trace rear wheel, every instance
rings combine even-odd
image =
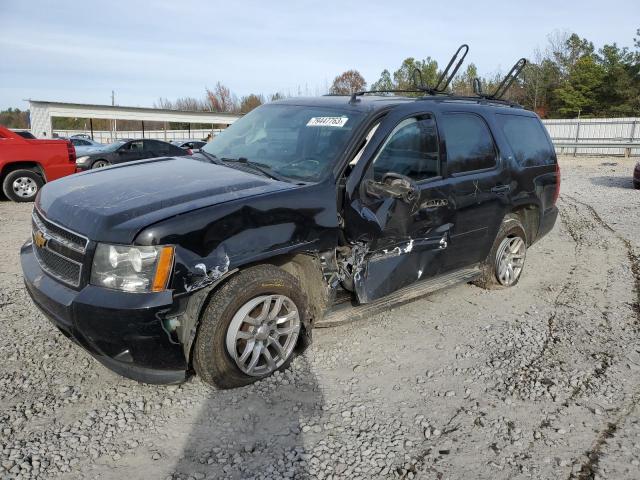
[[[481,277],[475,283],[479,286],[489,289],[506,288],[517,284],[521,276],[524,266],[526,255],[526,233],[517,215],[508,215],[504,219],[496,237],[489,255],[483,265]]]
[[[206,382],[222,388],[232,388],[246,385],[287,367],[294,355],[307,310],[307,300],[296,278],[283,270],[271,265],[263,265],[250,268],[235,275],[214,294],[204,312],[194,347],[193,362],[197,374]]]
[[[24,169],[9,172],[4,179],[2,187],[6,197],[15,202],[29,202],[34,201],[37,194],[44,184],[43,178],[39,174],[32,170]]]

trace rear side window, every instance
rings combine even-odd
[[[543,129],[543,127],[537,118],[517,115],[499,114],[495,116],[511,148],[517,162],[522,168],[555,164],[555,153]]]
[[[482,118],[474,114],[456,113],[443,115],[440,128],[444,134],[447,150],[447,174],[454,174],[492,168],[496,165],[496,152],[492,137],[488,127]]]
[[[184,154],[184,151],[178,147],[175,146],[168,143],[158,141],[150,140],[145,141],[146,145],[146,150],[151,152],[152,154],[161,156],[166,155],[180,155]]]

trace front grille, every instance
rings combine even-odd
[[[87,238],[52,222],[44,217],[38,210],[34,208],[32,218],[37,227],[40,227],[46,230],[49,234],[57,239],[60,243],[64,243],[70,248],[83,253],[86,249],[88,242]]]
[[[38,248],[34,243],[34,250],[37,258],[43,270],[52,276],[64,282],[76,287],[80,284],[82,265],[69,260],[66,258],[45,248]]]
[[[32,220],[33,250],[42,269],[51,276],[74,287],[79,287],[81,282],[85,254],[88,243],[88,239],[48,220],[38,211],[34,209]]]

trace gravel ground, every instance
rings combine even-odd
[[[630,176],[634,162],[617,158],[577,158],[562,159],[561,219],[552,233],[529,250],[524,276],[517,287],[506,291],[487,291],[463,284],[347,326],[316,330],[314,345],[283,374],[235,391],[214,391],[196,378],[179,387],[146,386],[115,376],[59,334],[29,301],[22,286],[17,250],[29,233],[29,206],[0,202],[0,318],[0,478],[159,478],[163,479],[244,478],[433,478],[640,479],[640,306],[640,192],[633,190]]]

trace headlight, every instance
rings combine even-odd
[[[99,243],[96,249],[93,260],[90,283],[94,285],[114,289],[130,292],[140,292],[161,291],[166,289],[171,271],[173,266],[174,248],[170,246],[134,246],[114,245]]]
[[[82,164],[86,163],[86,162],[89,158],[89,156],[81,156],[76,159],[76,164]]]

